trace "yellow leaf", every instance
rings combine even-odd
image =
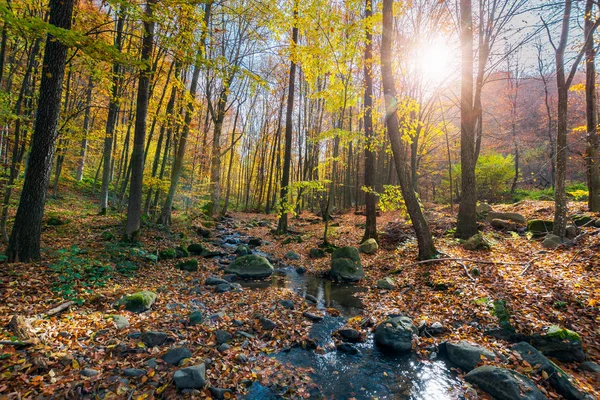
[[[549,377],[548,373],[546,371],[542,371],[542,376],[544,379],[548,379]]]
[[[71,364],[73,369],[79,369],[80,367],[79,362],[75,359],[73,359]]]
[[[157,394],[161,394],[168,386],[169,385],[168,383],[158,388],[156,391]]]

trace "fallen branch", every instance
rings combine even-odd
[[[526,265],[530,262],[503,262],[468,259],[458,258],[442,258],[440,259],[432,259],[420,261],[409,264],[401,265],[398,270],[392,272],[393,274],[397,274],[401,272],[399,269],[401,268],[430,263],[442,262],[444,261],[467,262],[480,264],[491,265]]]
[[[476,282],[476,279],[469,273],[467,268],[465,264],[459,261],[455,261],[464,269],[464,271],[467,276],[472,282]]]
[[[533,264],[533,260],[531,260],[531,261],[527,263],[526,267],[521,271],[520,275],[523,276],[528,270],[532,265]]]
[[[35,341],[28,340],[24,341],[16,341],[4,340],[0,340],[0,345],[8,345],[16,347],[22,347],[29,346],[31,345],[36,344]]]
[[[68,301],[64,303],[63,303],[56,307],[50,310],[44,314],[41,314],[40,317],[45,318],[58,314],[68,309],[71,305],[75,304],[74,301]]]

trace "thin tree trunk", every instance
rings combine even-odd
[[[86,108],[83,125],[84,137],[82,138],[81,145],[80,155],[76,177],[77,182],[82,180],[85,166],[86,157],[88,140],[87,139],[89,132],[90,128],[91,114],[91,109],[93,89],[93,75],[90,73],[86,95]]]
[[[586,103],[587,143],[586,154],[589,196],[588,199],[588,209],[593,212],[600,212],[600,164],[598,136],[596,77],[595,60],[596,52],[594,40],[587,40],[585,46],[586,68]],[[594,12],[594,0],[586,0],[584,30],[586,37],[593,37],[594,30],[592,17],[596,15]]]

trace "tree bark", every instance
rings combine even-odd
[[[587,40],[585,44],[586,70],[586,108],[587,138],[586,159],[588,179],[588,189],[589,193],[588,202],[589,211],[596,212],[600,211],[600,163],[598,137],[596,77],[595,60],[596,52],[594,40]],[[584,29],[585,37],[592,37],[594,34],[594,22],[592,18],[594,15],[594,0],[586,0]]]
[[[40,258],[40,240],[43,214],[57,136],[62,92],[62,85],[64,77],[68,47],[52,35],[48,33],[44,56],[37,114],[30,155],[20,200],[6,253],[8,262],[29,262]],[[73,11],[75,0],[50,0],[50,13],[49,23],[59,28],[71,30]]]

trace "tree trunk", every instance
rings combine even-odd
[[[124,235],[124,240],[130,242],[139,242],[142,210],[142,198],[144,159],[144,149],[146,129],[146,119],[148,110],[149,96],[149,85],[152,72],[150,64],[152,54],[154,35],[153,8],[157,0],[148,0],[145,11],[144,30],[141,59],[144,64],[140,71],[138,87],[133,151],[131,158],[132,169],[131,176],[127,220]]]
[[[83,172],[84,172],[87,149],[87,137],[89,133],[90,128],[91,114],[91,109],[93,89],[93,75],[90,73],[86,95],[86,108],[84,116],[83,129],[84,133],[84,137],[82,138],[81,145],[80,155],[76,177],[76,181],[81,181],[83,177]]]
[[[477,195],[475,170],[476,164],[476,145],[475,140],[477,115],[473,105],[473,29],[471,0],[460,0],[462,60],[461,106],[461,198],[459,206],[457,227],[455,236],[462,239],[467,239],[477,233],[476,208]]]
[[[35,128],[32,140],[32,144],[20,200],[6,253],[8,262],[29,262],[40,258],[40,240],[44,207],[48,187],[58,128],[63,83],[68,47],[58,40],[52,35],[48,33],[46,43]],[[75,0],[50,0],[49,23],[59,28],[70,30]]]
[[[401,139],[397,111],[396,92],[392,68],[393,6],[393,0],[383,0],[383,23],[381,49],[381,66],[382,80],[386,110],[386,125],[391,144],[402,193],[417,238],[419,251],[419,259],[431,259],[437,255],[432,236],[427,223],[424,217],[417,197],[411,185],[409,168],[407,164],[405,146]]]
[[[373,182],[375,162],[375,153],[373,150],[373,123],[372,119],[373,97],[373,81],[372,60],[373,56],[372,43],[372,26],[370,21],[366,22],[366,32],[364,58],[364,78],[365,82],[364,101],[364,109],[365,149],[364,153],[365,157],[364,178],[366,190],[365,197],[365,209],[366,219],[365,230],[362,241],[372,238],[378,240],[376,214],[376,207],[377,199]],[[372,0],[366,0],[366,8],[365,19],[371,20],[372,16]]]
[[[597,104],[596,81],[595,57],[596,55],[595,44],[593,40],[587,40],[585,46],[586,68],[586,108],[587,138],[586,159],[587,163],[588,185],[589,194],[588,201],[588,207],[591,212],[600,212],[600,163],[597,124]],[[586,0],[584,30],[586,37],[593,36],[594,32],[592,16],[594,16],[594,0]]]

